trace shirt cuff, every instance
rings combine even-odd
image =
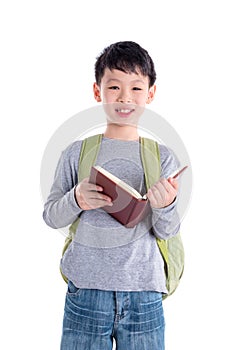
[[[176,207],[177,201],[177,197],[176,197],[173,202],[169,205],[165,207],[161,208],[152,208],[152,212],[159,215],[160,216],[162,214],[166,214],[170,212]]]
[[[69,195],[69,201],[71,205],[72,210],[78,215],[84,210],[82,209],[81,209],[76,199],[75,192],[77,185],[75,187],[70,190]]]

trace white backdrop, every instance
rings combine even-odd
[[[233,99],[234,63],[233,44],[233,18],[230,1],[152,1],[144,2],[128,1],[109,2],[44,0],[38,1],[11,1],[0,5],[1,64],[0,68],[1,154],[1,282],[1,348],[6,350],[18,348],[40,350],[54,350],[59,349],[66,286],[60,277],[58,269],[64,238],[60,233],[47,227],[42,220],[43,203],[40,194],[40,165],[44,150],[54,131],[66,120],[80,111],[95,105],[92,93],[95,58],[105,46],[116,41],[125,40],[136,41],[148,50],[155,62],[157,74],[157,92],[155,100],[150,107],[170,122],[184,141],[191,159],[194,181],[191,205],[182,225],[182,233],[186,254],[186,266],[184,276],[177,292],[164,303],[166,319],[166,350],[229,349],[234,347],[231,319],[233,312],[233,222],[233,170],[232,121],[234,114]]]

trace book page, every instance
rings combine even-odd
[[[110,179],[117,184],[122,188],[132,195],[134,197],[138,199],[146,199],[146,196],[142,197],[140,193],[129,185],[123,181],[106,170],[104,169],[100,166],[94,166],[94,168]]]

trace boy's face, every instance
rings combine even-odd
[[[133,73],[129,74],[118,70],[112,70],[106,69],[102,78],[100,86],[94,83],[94,96],[97,102],[103,102],[108,115],[116,119],[116,118],[127,121],[134,119],[141,114],[146,104],[151,102],[153,100],[156,89],[155,85],[149,88],[149,78],[140,74]]]

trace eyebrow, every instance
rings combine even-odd
[[[107,84],[111,82],[116,82],[120,83],[123,82],[119,79],[115,78],[111,78],[106,81]],[[132,80],[131,83],[140,83],[144,84],[144,81],[140,79],[134,79],[136,80]]]

